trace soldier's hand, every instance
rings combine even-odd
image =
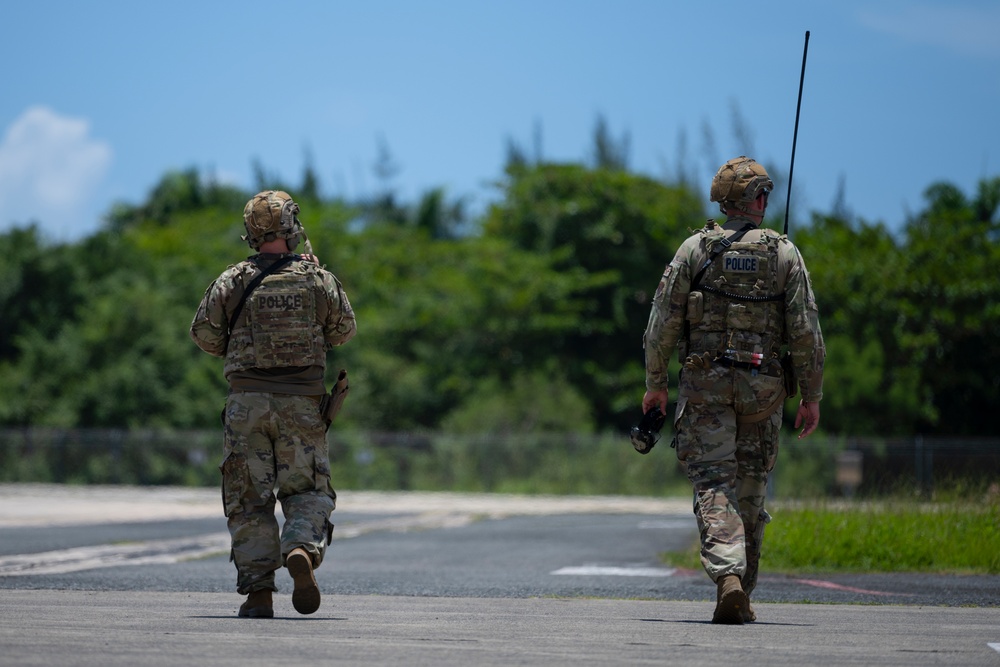
[[[306,261],[310,261],[318,265],[320,264],[318,257],[312,254],[301,254],[301,258]]]
[[[667,415],[668,394],[668,390],[665,389],[657,391],[646,391],[642,401],[642,409],[644,415],[654,406],[659,406],[661,413]]]
[[[798,436],[798,439],[805,438],[815,430],[818,426],[820,418],[820,413],[819,402],[810,402],[800,401],[799,407],[795,418],[794,428],[798,429],[802,424],[804,426]]]

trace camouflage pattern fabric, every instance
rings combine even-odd
[[[687,239],[681,246],[665,270],[655,294],[647,327],[643,340],[646,360],[646,388],[651,391],[663,390],[668,386],[667,364],[676,349],[681,364],[691,353],[720,352],[727,346],[727,332],[725,328],[710,328],[714,320],[706,318],[704,325],[699,322],[689,322],[689,301],[696,304],[698,292],[691,293],[691,281],[709,255],[710,241],[721,237],[722,231],[712,220],[707,225]],[[796,371],[803,400],[813,402],[821,400],[825,348],[814,295],[804,261],[795,246],[782,235],[776,245],[776,290],[784,295],[782,319],[770,322],[775,335],[788,345]],[[749,218],[737,216],[728,220],[724,228],[730,232],[750,222]],[[742,239],[748,243],[775,233],[768,230],[754,230]],[[704,302],[718,297],[705,293],[701,307],[705,309]],[[685,329],[690,329],[690,339],[684,338]]]
[[[190,331],[192,339],[203,350],[214,356],[226,356],[225,375],[256,366],[258,357],[274,359],[268,365],[325,365],[325,349],[345,343],[356,334],[356,326],[354,313],[341,284],[334,275],[310,262],[296,261],[264,280],[265,284],[258,288],[265,299],[270,284],[274,283],[276,288],[308,290],[310,304],[314,312],[314,325],[297,336],[301,347],[298,358],[290,356],[287,350],[269,351],[255,349],[254,323],[249,321],[256,313],[267,317],[257,303],[247,304],[237,321],[230,341],[229,318],[249,282],[267,266],[281,256],[260,255],[229,267],[207,289],[193,320]],[[267,336],[261,336],[258,315],[257,335],[267,344]]]
[[[713,582],[728,574],[740,575],[745,592],[750,593],[755,585],[763,535],[764,508],[768,475],[776,463],[782,414],[781,408],[765,419],[750,424],[737,424],[737,416],[759,412],[772,403],[784,391],[780,377],[759,374],[753,377],[749,372],[712,364],[704,368],[688,365],[682,370],[674,425],[678,458],[682,463],[694,489],[694,510],[701,537],[701,562]]]
[[[284,557],[295,548],[301,547],[311,554],[316,568],[321,564],[330,538],[330,515],[335,508],[336,494],[331,484],[325,425],[320,416],[318,403],[311,397],[264,393],[234,392],[229,395],[225,412],[224,457],[220,466],[224,507],[232,540],[232,558],[238,571],[237,588],[242,595],[265,587],[276,591],[274,571],[284,564]],[[275,503],[280,501],[285,520],[280,532],[275,515]]]
[[[331,485],[326,438],[327,425],[320,414],[320,400],[325,391],[323,380],[327,348],[348,342],[356,333],[355,315],[338,279],[331,273],[306,260],[294,261],[268,276],[248,300],[230,333],[228,324],[249,282],[285,254],[259,254],[228,268],[208,287],[190,326],[190,336],[203,351],[226,359],[224,372],[231,385],[224,416],[224,455],[221,465],[224,509],[232,539],[232,558],[238,571],[237,586],[241,595],[263,589],[275,590],[275,570],[282,566],[288,553],[299,546],[312,555],[316,568],[321,564],[331,536],[330,514],[334,510],[336,495]],[[280,501],[285,520],[280,532],[274,512],[276,503]]]
[[[705,264],[714,245],[752,220],[740,215],[730,217],[723,228],[710,221],[683,243],[666,269],[656,291],[644,337],[647,390],[655,392],[668,389],[668,361],[676,350],[682,366],[674,424],[678,458],[685,468],[694,490],[694,509],[701,536],[701,564],[714,582],[728,574],[738,575],[747,594],[755,588],[765,524],[770,520],[764,508],[768,475],[776,463],[782,414],[781,408],[759,421],[739,424],[737,417],[758,414],[779,401],[785,379],[778,352],[782,344],[789,346],[804,401],[821,400],[825,350],[816,304],[806,267],[797,249],[787,238],[767,229],[752,229],[726,255],[728,263],[719,255],[699,285],[714,287],[715,291],[692,289],[693,278]],[[747,362],[760,355],[760,366],[747,368]],[[723,356],[739,363],[735,366],[720,363]],[[751,299],[728,298],[725,294],[737,294]],[[767,297],[784,294],[777,302]]]

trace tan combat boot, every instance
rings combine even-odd
[[[273,614],[272,593],[271,589],[261,589],[253,591],[248,595],[247,599],[240,607],[238,614],[239,617],[254,618],[273,618]]]
[[[745,579],[741,579],[741,586],[746,594],[747,596],[747,603],[746,608],[743,612],[743,619],[744,623],[751,623],[756,621],[757,619],[756,615],[751,603],[750,598],[753,589],[748,590],[746,584]]]
[[[311,555],[302,548],[296,548],[290,552],[286,558],[286,566],[294,582],[294,588],[292,598],[293,607],[301,614],[312,614],[319,608],[321,600],[319,588],[313,573],[313,564]]]
[[[741,585],[739,576],[733,575],[726,575],[717,580],[717,605],[711,622],[719,624],[744,624],[744,614],[749,608],[749,600]]]

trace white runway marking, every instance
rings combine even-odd
[[[196,537],[149,541],[137,543],[90,546],[30,554],[24,554],[0,557],[0,576],[17,576],[47,574],[61,574],[91,569],[128,565],[169,564],[230,552],[230,537],[228,533],[216,533]]]
[[[988,643],[988,646],[993,649],[999,653],[1000,653],[1000,643]]]
[[[99,568],[156,564],[170,564],[229,553],[231,546],[228,531],[200,536],[149,541],[79,547],[38,553],[0,556],[0,577],[61,574]],[[385,531],[403,532],[420,529],[461,527],[475,520],[468,514],[441,514],[429,513],[425,514],[369,521],[336,528],[334,539],[350,539],[370,532]],[[284,518],[280,511],[276,515],[280,522]]]
[[[564,567],[551,572],[552,575],[595,576],[619,576],[642,577],[669,577],[675,573],[677,569],[669,568],[647,567],[630,567],[587,565],[586,566]]]

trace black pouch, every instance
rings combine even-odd
[[[791,353],[786,351],[781,360],[782,374],[784,387],[786,394],[786,398],[794,397],[797,393],[798,388],[798,384]]]

